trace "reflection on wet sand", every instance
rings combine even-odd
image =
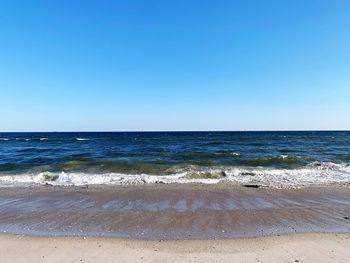
[[[165,185],[98,187],[91,187],[87,189],[67,187],[5,188],[0,191],[0,232],[40,235],[81,235],[108,236],[130,238],[155,239],[221,238],[231,238],[260,236],[302,232],[350,232],[350,221],[344,218],[350,216],[350,195],[349,186],[308,187],[299,189],[259,189],[240,187],[228,185],[199,185],[195,184],[181,185]]]

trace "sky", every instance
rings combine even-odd
[[[350,129],[350,1],[328,0],[222,1],[218,0],[138,1],[87,1],[50,1],[0,0],[0,131],[138,131],[183,130],[293,130]]]

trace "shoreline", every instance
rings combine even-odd
[[[224,239],[258,237],[298,233],[318,232],[331,233],[350,233],[350,197],[350,193],[348,185],[321,187],[312,187],[293,189],[275,189],[257,188],[222,185],[203,185],[199,184],[183,185],[159,185],[99,187],[70,187],[4,188],[0,192],[0,233],[7,233],[44,236],[87,236],[108,237],[155,240],[198,239]]]
[[[206,239],[196,240],[169,240],[160,242],[147,240],[94,237],[43,237],[22,235],[0,234],[0,262],[103,262],[336,262],[348,262],[350,258],[350,234],[320,233],[304,233],[302,234],[294,234],[254,238],[224,239],[210,240]]]

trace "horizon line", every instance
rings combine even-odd
[[[99,131],[97,130],[75,131],[0,131],[0,133],[99,133],[97,132],[104,133],[121,133],[123,132],[128,133],[132,133],[141,132],[150,133],[154,132],[155,133],[160,132],[158,133],[165,132],[349,132],[350,130],[348,129],[307,129],[283,130],[279,130],[275,129],[277,130],[103,130]]]

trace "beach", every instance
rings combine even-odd
[[[70,187],[50,186],[2,188],[0,192],[0,232],[7,233],[46,236],[96,236],[155,240],[240,238],[311,232],[350,233],[350,193],[348,185],[319,186],[311,186],[294,189],[259,188],[219,184],[206,185],[202,184],[153,184],[154,185],[118,186],[96,186]]]
[[[270,189],[228,185],[177,184],[165,185],[158,184],[143,186],[112,186],[57,187],[51,186],[0,189],[0,262],[244,262],[349,262],[350,258],[350,194],[348,185],[318,186],[303,187],[295,189]]]
[[[1,162],[0,185],[0,262],[232,262],[349,262],[350,214],[350,174],[347,151],[349,133],[327,132],[240,132],[234,133],[191,132],[187,133],[17,133],[3,134],[0,151]],[[325,143],[332,140],[333,144]]]
[[[349,262],[350,256],[350,234],[333,234],[310,233],[243,239],[197,240],[152,241],[109,238],[83,237],[38,237],[17,235],[0,235],[0,262],[103,262]]]

